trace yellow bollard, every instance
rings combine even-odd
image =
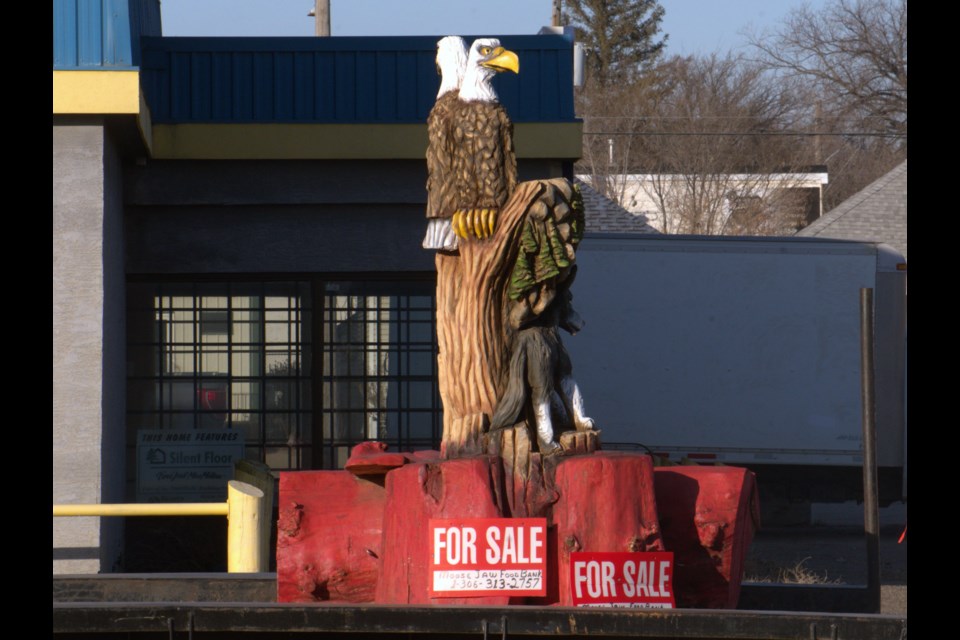
[[[248,483],[264,492],[264,509],[263,516],[260,520],[260,533],[261,557],[269,559],[272,530],[272,519],[275,489],[275,480],[267,464],[244,459],[235,462],[233,479]],[[265,565],[263,570],[267,571],[269,566]]]
[[[227,542],[228,572],[238,573],[262,572],[267,570],[267,559],[260,541],[260,519],[265,517],[264,492],[249,484],[232,479],[228,484],[228,538]]]

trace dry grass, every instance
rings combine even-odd
[[[842,578],[830,578],[825,570],[822,575],[804,566],[811,557],[806,557],[789,567],[772,567],[766,571],[759,572],[755,575],[747,575],[743,578],[745,582],[796,584],[843,584]]]

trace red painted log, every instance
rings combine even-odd
[[[440,451],[391,452],[387,451],[388,443],[376,441],[367,441],[354,446],[351,450],[351,454],[343,469],[357,475],[384,475],[390,470],[412,462],[434,462],[440,459]]]
[[[759,526],[759,504],[754,474],[746,469],[733,467],[674,466],[656,468],[655,473],[655,488],[664,543],[675,555],[674,589],[678,607],[703,608],[737,608],[744,563],[754,532]]]
[[[556,558],[556,567],[548,566],[548,593],[544,604],[572,605],[570,585],[570,553],[577,551],[609,552],[618,551],[665,551],[658,520],[652,459],[646,455],[600,451],[592,454],[560,459],[556,467],[554,485],[560,497],[552,508],[550,534],[548,541],[548,557]]]
[[[381,485],[344,471],[302,471],[280,474],[277,552],[278,602],[313,602],[318,601],[373,602],[377,581],[383,515],[386,493]]]
[[[406,464],[409,460],[409,454],[387,452],[388,443],[376,441],[367,441],[353,447],[349,458],[344,466],[344,470],[357,475],[382,475],[393,469]]]
[[[473,604],[507,605],[511,599],[506,596],[443,598],[430,598],[428,594],[429,564],[429,519],[434,518],[490,518],[502,516],[501,500],[494,493],[495,482],[501,472],[500,460],[491,455],[442,461],[435,464],[421,463],[405,465],[388,473],[386,479],[386,507],[384,516],[380,575],[376,590],[376,602],[382,604]]]

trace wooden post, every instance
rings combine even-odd
[[[264,572],[267,567],[267,559],[260,541],[260,522],[264,515],[264,492],[246,483],[231,479],[228,483],[228,573],[239,573]]]
[[[329,37],[331,32],[330,15],[330,0],[315,0],[315,35],[321,37]]]

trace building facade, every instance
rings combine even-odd
[[[420,248],[424,230],[426,118],[439,85],[433,61],[436,37],[382,38],[164,38],[157,0],[55,1],[54,5],[53,124],[54,208],[54,503],[138,502],[137,436],[146,431],[230,430],[243,433],[244,455],[278,470],[340,468],[354,443],[375,437],[401,449],[436,448],[443,420],[437,391],[433,253]],[[501,99],[514,121],[520,179],[569,177],[580,150],[581,123],[573,117],[572,39],[562,35],[502,37],[503,44],[521,56],[521,76],[496,80]],[[129,571],[135,541],[121,518],[61,518],[54,521],[54,573]]]
[[[663,233],[678,234],[729,235],[790,235],[822,216],[823,188],[829,182],[826,167],[818,166],[801,172],[761,173],[616,174],[592,177],[581,174],[579,178],[598,187],[631,213],[644,216],[650,225]]]

